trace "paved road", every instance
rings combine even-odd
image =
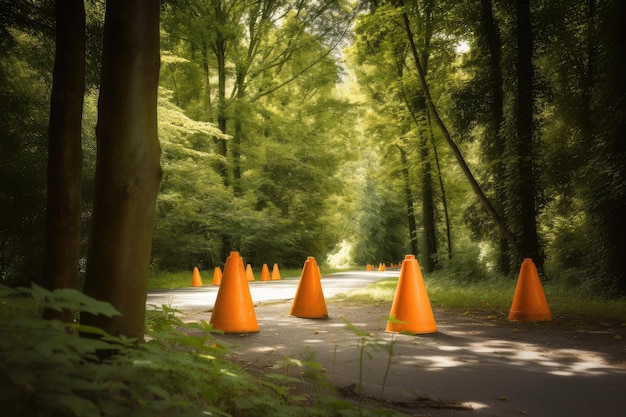
[[[256,281],[249,284],[254,303],[285,300],[285,302],[260,306],[256,309],[260,330],[256,333],[218,335],[236,348],[234,352],[243,363],[263,369],[270,369],[285,357],[306,358],[315,351],[315,360],[326,369],[331,380],[336,386],[343,387],[362,380],[364,393],[377,397],[385,387],[385,398],[411,402],[417,397],[456,401],[472,407],[472,411],[427,408],[412,410],[419,416],[446,417],[514,417],[522,415],[533,417],[619,417],[626,415],[624,351],[609,346],[620,342],[611,336],[620,329],[580,332],[574,327],[517,323],[436,310],[439,333],[415,336],[386,334],[384,317],[389,314],[389,303],[362,307],[328,303],[329,318],[324,320],[296,318],[289,315],[289,300],[293,300],[298,280]],[[213,309],[218,287],[209,286],[149,292],[148,304],[166,304],[186,312],[186,319],[209,319],[207,312]],[[363,271],[325,275],[321,282],[325,298],[344,292],[356,289],[383,278],[398,276],[400,271],[374,272]],[[360,360],[362,338],[347,328],[345,319],[366,333],[373,343],[367,349],[367,360]],[[388,345],[394,342],[393,359],[390,363],[389,349],[374,347]]]
[[[217,296],[219,286],[203,286],[151,291],[148,293],[147,302],[148,307],[165,305],[182,310],[212,310]],[[384,278],[395,277],[399,276],[399,270],[388,270],[383,272],[375,271],[358,271],[329,274],[322,277],[322,290],[326,298],[342,293],[360,288]],[[299,280],[254,281],[249,283],[252,299],[255,304],[268,301],[290,300],[294,298]]]

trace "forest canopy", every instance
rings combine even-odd
[[[626,160],[625,3],[618,0],[501,0],[329,1],[171,0],[159,4],[158,28],[146,42],[159,42],[160,65],[156,106],[161,173],[149,263],[152,271],[221,266],[230,250],[239,250],[248,263],[299,267],[308,255],[343,266],[399,262],[408,253],[416,254],[426,272],[447,268],[463,268],[514,277],[523,258],[533,257],[544,278],[609,296],[626,295]],[[54,1],[0,0],[0,227],[0,283],[17,285],[42,281],[49,179],[47,175],[54,73],[59,34]],[[105,11],[108,2],[91,0],[76,2],[84,7],[84,65],[80,138],[80,183],[79,250],[75,268],[83,278],[88,259],[88,243],[96,191],[97,129],[103,129],[100,106],[112,67],[107,67]]]

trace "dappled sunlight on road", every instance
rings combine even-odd
[[[607,356],[603,351],[585,347],[574,331],[566,336],[545,327],[526,326],[478,318],[463,318],[451,317],[438,323],[439,331],[433,334],[417,335],[385,333],[387,305],[356,312],[339,304],[329,305],[329,319],[305,319],[289,316],[289,303],[257,309],[260,333],[217,336],[227,340],[234,345],[234,356],[254,367],[272,369],[286,357],[301,359],[312,358],[325,369],[331,381],[341,387],[362,381],[364,394],[376,396],[383,390],[386,399],[403,401],[423,397],[448,399],[473,408],[473,416],[495,417],[519,415],[585,417],[592,415],[612,417],[610,404],[620,396],[626,381],[626,372],[615,365],[615,357]],[[464,415],[459,411],[433,412],[429,409],[427,414],[434,417]]]
[[[521,367],[528,371],[533,371],[561,376],[585,375],[590,376],[601,376],[611,371],[610,365],[602,355],[592,351],[576,349],[550,349],[549,354],[542,352],[543,346],[519,342],[499,340],[483,340],[474,342],[460,341],[461,345],[437,345],[421,343],[420,347],[410,348],[397,342],[396,349],[397,363],[404,364],[415,364],[426,370],[434,371],[452,367],[464,367],[491,364],[504,364],[509,367]],[[422,351],[427,350],[428,354],[412,355],[409,350]],[[437,354],[437,350],[445,354]]]
[[[287,358],[317,362],[334,385],[341,387],[357,384],[363,394],[395,401],[413,401],[417,398],[446,399],[472,408],[474,417],[553,416],[583,417],[596,416],[617,417],[625,407],[617,407],[616,402],[623,401],[623,388],[626,384],[626,349],[618,336],[620,330],[594,326],[577,328],[545,323],[513,323],[498,315],[479,316],[440,309],[434,312],[438,333],[410,335],[385,332],[392,301],[372,304],[349,303],[333,295],[365,286],[370,282],[397,275],[397,271],[384,273],[360,272],[323,277],[322,282],[329,318],[307,319],[290,316],[290,308],[297,281],[253,282],[249,284],[260,332],[214,335],[224,344],[232,347],[232,357],[245,367],[270,372],[284,372],[280,364]],[[183,310],[182,318],[194,321],[209,320],[218,286],[150,292],[148,304],[162,303]],[[434,417],[468,415],[459,410],[429,410],[420,414]]]

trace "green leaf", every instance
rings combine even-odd
[[[152,384],[153,385],[148,385],[147,388],[150,392],[156,396],[169,401],[170,399],[170,394],[165,390],[159,386]]]
[[[19,294],[19,292],[12,289],[3,285],[0,285],[0,298],[2,298]]]
[[[56,311],[62,311],[66,309],[75,311],[88,313],[96,315],[103,315],[107,317],[119,316],[122,314],[108,303],[96,300],[74,289],[63,288],[52,291],[47,290],[33,283],[31,288],[20,288],[20,290],[29,294],[35,299],[43,304],[44,307],[52,309]]]
[[[100,417],[101,415],[98,407],[90,401],[80,397],[73,395],[60,394],[57,399],[60,403],[64,405],[72,411],[75,416],[80,417]]]

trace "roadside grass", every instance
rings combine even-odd
[[[424,275],[424,281],[432,307],[438,307],[501,317],[507,317],[510,309],[516,286],[516,280],[499,277],[489,277],[475,282],[463,282],[440,273]],[[548,282],[542,285],[553,318],[564,318],[581,319],[585,321],[600,320],[622,323],[626,326],[626,299],[608,299],[602,296],[554,282]],[[362,304],[391,303],[394,297],[398,278],[387,278],[351,292],[333,297],[334,301]]]
[[[435,273],[424,275],[424,280],[432,306],[506,317],[510,309],[516,285],[516,280],[481,273],[481,278],[472,280],[443,270]],[[555,319],[561,316],[591,320],[604,320],[626,323],[626,299],[608,299],[587,289],[569,285],[555,280],[543,284],[550,311]],[[392,302],[397,284],[397,278],[387,278],[352,292],[332,297],[335,301],[369,304]],[[184,271],[172,272],[163,271],[151,273],[149,284],[150,290],[186,287],[191,286],[192,271]],[[301,269],[280,269],[282,280],[296,280],[300,278]],[[201,270],[201,276],[205,286],[211,285],[214,270]],[[322,274],[341,271],[322,267]],[[260,280],[260,268],[253,270],[256,280]]]
[[[192,271],[157,271],[150,274],[148,290],[190,287],[192,280]],[[286,269],[284,270],[279,268],[281,280],[299,279],[302,269]],[[208,286],[212,285],[214,269],[209,270],[200,270],[201,278],[204,286]],[[261,268],[253,269],[253,273],[256,281],[260,280]],[[270,276],[273,270],[270,267]]]
[[[192,278],[192,270],[187,271],[151,271],[150,274],[148,290],[191,287]],[[296,280],[301,278],[302,268],[281,269],[279,265],[279,271],[281,276],[281,280]],[[201,278],[204,286],[211,286],[214,272],[214,268],[201,270],[200,271]],[[321,273],[325,274],[343,271],[343,269],[336,269],[321,267]],[[256,281],[260,280],[261,271],[261,267],[253,267],[253,273]],[[271,276],[273,266],[268,265]]]

